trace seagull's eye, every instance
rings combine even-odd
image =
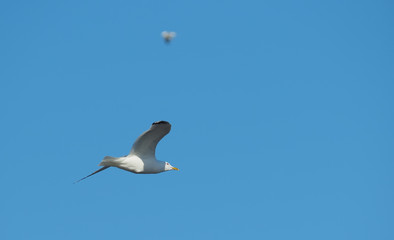
[[[167,165],[169,165],[168,161],[166,164]]]

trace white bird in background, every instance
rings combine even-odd
[[[176,34],[175,32],[171,32],[163,31],[161,34],[163,38],[166,43],[170,43],[170,42],[174,37],[175,39]]]
[[[162,161],[157,160],[155,156],[155,150],[158,143],[162,138],[170,132],[171,128],[171,124],[166,121],[157,121],[152,124],[151,128],[138,137],[132,147],[131,151],[127,156],[121,157],[114,157],[106,156],[99,165],[104,167],[83,178],[77,181],[78,182],[110,167],[116,167],[128,171],[135,173],[142,174],[151,174],[158,173],[171,170],[180,170],[177,168],[172,166],[170,163]]]

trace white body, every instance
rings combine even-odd
[[[168,162],[158,161],[155,156],[155,150],[158,143],[162,138],[170,132],[171,128],[171,124],[165,121],[159,121],[153,123],[150,129],[146,131],[141,135],[137,139],[133,145],[130,152],[127,156],[121,157],[114,157],[106,156],[99,165],[104,167],[83,178],[77,181],[78,182],[91,176],[110,167],[115,167],[131,172],[139,174],[151,174],[158,173],[171,170],[180,170],[172,166]]]
[[[171,32],[163,31],[161,34],[163,38],[165,41],[165,42],[169,43],[174,37],[175,39],[176,34],[175,32]]]
[[[170,132],[171,128],[171,124],[165,121],[159,121],[153,123],[150,129],[141,134],[137,139],[133,145],[129,155],[122,157],[117,158],[113,157],[105,157],[99,165],[102,166],[113,167],[117,167],[121,169],[135,173],[143,173],[147,174],[152,173],[158,173],[170,170],[179,170],[171,166],[168,162],[158,161],[155,155],[155,150],[158,143],[162,138]]]
[[[106,166],[117,167],[124,170],[135,173],[142,173],[146,174],[159,173],[165,171],[166,171],[166,162],[155,160],[157,159],[146,159],[142,160],[139,156],[135,155],[128,155],[126,156],[117,158],[109,157],[105,157],[101,163],[98,165],[102,166]]]

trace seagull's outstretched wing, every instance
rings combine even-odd
[[[133,145],[130,154],[133,154],[146,159],[151,159],[155,158],[155,150],[158,143],[163,137],[169,133],[171,129],[171,125],[169,122],[163,121],[159,121],[153,123],[150,129],[139,136]]]
[[[161,33],[162,38],[163,37],[164,38],[168,37],[169,33],[170,32],[164,31]]]

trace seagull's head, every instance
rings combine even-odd
[[[174,170],[180,171],[179,170],[179,169],[175,167],[173,167],[170,163],[166,162],[165,163],[165,171]]]

